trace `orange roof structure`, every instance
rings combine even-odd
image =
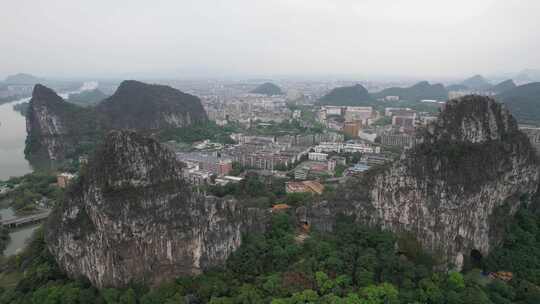
[[[312,190],[310,191],[320,195],[321,194],[322,194],[324,189],[324,185],[316,181],[304,181],[303,184]]]
[[[277,204],[273,206],[272,209],[273,212],[279,211],[286,210],[290,208],[290,206],[286,204]]]
[[[319,195],[323,193],[324,189],[324,185],[316,181],[303,181],[301,182],[290,182],[286,183],[286,189],[287,193],[293,193],[304,192],[317,194]]]
[[[498,272],[493,272],[489,274],[489,277],[492,279],[498,279],[506,282],[511,281],[513,277],[513,273],[512,272],[500,271]]]

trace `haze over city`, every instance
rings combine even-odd
[[[537,30],[540,13],[540,2],[535,0],[459,0],[455,1],[427,0],[400,1],[382,0],[288,0],[266,1],[241,0],[219,1],[155,1],[150,5],[145,1],[83,1],[55,0],[51,1],[19,0],[2,3],[0,35],[1,39],[0,78],[20,71],[51,77],[164,77],[168,78],[243,77],[354,75],[361,78],[398,77],[441,79],[466,77],[476,73],[487,75],[518,72],[526,68],[540,67],[540,41]]]
[[[156,304],[540,304],[540,0],[97,0],[4,0],[0,10],[0,304]]]

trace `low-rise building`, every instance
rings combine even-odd
[[[360,130],[358,134],[358,136],[359,138],[370,142],[374,142],[378,135],[374,132],[369,130]]]
[[[380,153],[380,147],[375,145],[359,143],[350,142],[344,143],[339,143],[323,142],[318,145],[314,147],[314,151],[318,153],[328,153],[332,152],[341,153],[354,153],[358,152],[363,153]]]
[[[345,122],[344,126],[343,127],[343,132],[353,138],[357,138],[360,130],[361,128],[361,122],[359,121],[351,121],[349,122]]]
[[[199,170],[191,169],[192,170],[187,170],[183,171],[183,177],[190,183],[194,185],[200,185],[209,184],[211,181],[212,172],[207,171],[203,170]]]
[[[61,173],[57,175],[57,183],[58,187],[62,188],[66,188],[69,184],[72,179],[75,178],[75,175],[70,173]]]
[[[364,163],[358,163],[354,165],[354,166],[347,169],[347,173],[350,175],[353,175],[361,173],[367,171],[370,167],[368,164]]]
[[[360,161],[370,166],[379,165],[381,165],[389,161],[391,161],[391,159],[379,154],[365,154],[361,156]]]
[[[334,172],[336,167],[337,163],[335,159],[330,159],[329,161],[328,159],[327,165],[328,171],[333,172]]]
[[[416,111],[412,109],[408,108],[404,108],[388,107],[389,108],[385,108],[385,116],[390,116],[388,117],[397,116],[412,116],[416,115]]]
[[[386,145],[393,146],[397,146],[407,148],[414,146],[415,142],[415,137],[411,135],[405,134],[384,134],[380,136],[381,144]]]
[[[410,130],[414,130],[415,126],[415,121],[416,117],[415,115],[411,116],[400,116],[394,115],[396,116],[392,116],[392,126],[405,128],[406,129]]]
[[[345,112],[345,121],[351,122],[355,122],[358,121],[364,124],[367,124],[367,120],[373,117],[373,112],[374,114],[373,108],[369,106],[370,107],[346,107]]]
[[[184,163],[189,167],[197,167],[197,170],[208,171],[218,176],[228,175],[232,169],[232,160],[228,158],[219,157],[213,154],[207,154],[198,152],[190,153],[176,152],[176,159]]]
[[[308,155],[308,159],[314,161],[326,161],[328,156],[328,154],[324,153],[314,152],[310,152]]]
[[[386,101],[399,101],[400,99],[400,97],[398,96],[385,96],[384,99]]]
[[[309,172],[309,168],[305,167],[299,167],[301,168],[297,168],[294,172],[294,178],[297,180],[303,180],[307,179]]]
[[[347,153],[380,153],[380,147],[369,144],[355,143],[347,143],[343,145],[343,147],[342,152]]]

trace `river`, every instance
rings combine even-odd
[[[19,103],[29,101],[30,98],[24,98],[19,100],[14,101],[0,105],[0,180],[6,180],[13,176],[20,176],[32,172],[32,168],[25,158],[24,153],[26,134],[26,124],[25,117],[13,109],[13,106]],[[4,252],[4,255],[15,253],[19,248],[23,248],[26,241],[39,225],[26,227],[10,232],[11,240]],[[69,94],[76,93],[97,88],[98,82],[85,82],[81,88],[75,91],[58,94],[65,99]],[[4,220],[15,217],[13,210],[9,208],[0,209],[0,214]]]
[[[24,102],[29,101],[30,98],[25,98],[10,102],[0,105],[0,180],[6,180],[13,176],[20,176],[31,172],[32,168],[24,156],[24,152],[26,136],[26,122],[25,117],[13,109],[14,105]],[[82,87],[75,91],[58,94],[65,99],[70,94],[94,89],[98,87],[98,83],[94,81],[89,82],[85,82]]]
[[[19,113],[13,110],[13,105],[24,102],[29,100],[29,98],[26,98],[0,105],[0,180],[5,180],[12,176],[19,176],[31,172],[31,167],[24,156],[24,151],[26,135],[26,123],[25,118]]]

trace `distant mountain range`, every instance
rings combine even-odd
[[[325,105],[348,106],[370,106],[375,104],[377,98],[383,98],[386,96],[399,96],[400,100],[416,102],[424,99],[445,100],[448,98],[448,92],[443,84],[431,84],[425,80],[410,87],[405,88],[397,87],[388,88],[376,93],[370,94],[363,86],[359,84],[352,86],[335,88],[325,95],[319,100],[320,104]]]
[[[513,89],[517,87],[513,80],[511,79],[504,81],[492,87],[491,89],[494,93],[499,94]]]
[[[417,101],[424,99],[446,100],[448,97],[448,92],[444,85],[440,84],[431,84],[426,81],[422,81],[410,87],[406,88],[394,87],[385,89],[378,93],[373,95],[379,98],[387,96],[399,96],[400,100]]]
[[[495,97],[506,105],[506,106],[518,120],[520,123],[540,125],[540,82],[535,82],[533,83],[525,84],[503,92]]]
[[[276,95],[282,95],[284,94],[280,87],[272,83],[268,82],[267,82],[260,85],[250,92],[251,93],[256,94],[260,94],[269,96]]]
[[[76,104],[83,106],[88,106],[97,104],[107,98],[108,96],[104,93],[98,89],[93,89],[95,90],[84,91],[80,93],[69,94],[68,99],[65,101]]]
[[[42,83],[46,80],[42,78],[39,78],[30,74],[20,73],[16,74],[7,76],[4,82],[7,84],[18,85],[33,85],[38,83]]]
[[[453,84],[446,87],[448,91],[464,91],[469,89],[466,85],[460,84]]]
[[[446,87],[448,91],[470,91],[491,92],[496,94],[500,94],[508,90],[515,88],[516,86],[515,82],[511,79],[506,80],[499,83],[495,85],[491,84],[487,79],[480,75],[476,75],[466,79],[458,84],[453,84]]]
[[[523,82],[540,82],[540,69],[525,69],[517,74],[514,78],[516,81]]]
[[[470,89],[477,90],[487,90],[491,88],[492,88],[492,84],[487,81],[483,76],[479,75],[475,75],[461,82],[461,86],[462,85]]]

